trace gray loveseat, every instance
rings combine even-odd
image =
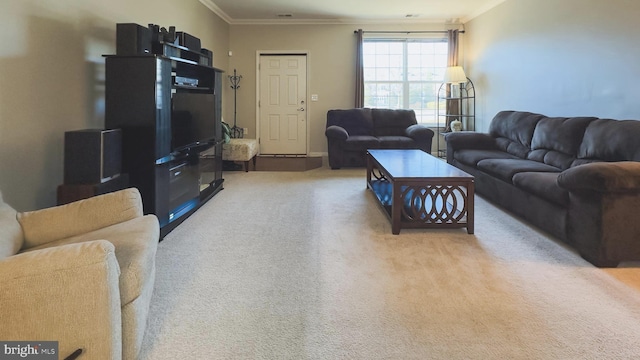
[[[434,132],[425,126],[418,124],[413,110],[374,109],[368,108],[357,108],[344,110],[328,110],[325,134],[328,142],[328,152],[329,164],[332,169],[337,169],[343,167],[366,167],[365,156],[367,149],[420,149],[426,152],[430,152]]]
[[[606,267],[615,266],[621,261],[640,260],[640,221],[636,221],[640,204],[640,121],[630,120],[623,121],[590,117],[554,118],[527,112],[503,111],[496,115],[490,125],[489,133],[460,132],[447,134],[447,162],[475,176],[476,191],[488,199],[573,246],[583,258],[597,266]]]

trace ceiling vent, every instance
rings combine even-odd
[[[416,18],[420,16],[419,14],[408,14],[404,16],[407,18]]]
[[[276,16],[280,18],[292,18],[293,16],[293,14],[289,13],[285,13],[281,14],[277,14]]]

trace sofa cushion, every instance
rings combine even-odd
[[[602,160],[594,159],[583,159],[577,158],[579,159],[576,159],[572,162],[571,167],[573,167],[581,165],[593,163],[602,162]]]
[[[115,254],[121,271],[120,280],[120,294],[122,307],[134,300],[141,294],[143,286],[153,279],[155,268],[155,257],[159,235],[159,225],[156,216],[147,215],[83,234],[50,242],[40,246],[29,248],[27,252],[45,248],[56,247],[62,245],[80,243],[93,240],[107,240],[115,246]]]
[[[569,195],[568,191],[560,187],[557,182],[557,179],[560,173],[550,172],[521,172],[513,175],[513,184],[517,187],[537,196],[564,207],[569,206]]]
[[[411,149],[416,148],[416,144],[414,140],[408,137],[404,136],[379,136],[379,147],[385,149]]]
[[[575,156],[563,153],[558,151],[553,150],[541,149],[531,151],[527,156],[527,159],[547,164],[558,168],[562,170],[566,170],[572,165],[575,160]]]
[[[558,168],[535,161],[519,159],[486,159],[478,162],[477,167],[484,172],[507,182],[512,183],[512,178],[516,173],[525,172],[561,172]]]
[[[454,152],[454,159],[464,164],[476,167],[479,161],[486,159],[520,159],[515,156],[499,150],[472,150],[462,149]]]
[[[507,138],[500,137],[496,139],[496,144],[498,148],[502,151],[513,155],[521,159],[525,159],[530,151],[531,149],[517,142],[515,142]]]
[[[640,137],[640,121],[632,120],[621,120],[599,119],[591,122],[586,129],[583,139],[578,152],[578,159],[596,159],[606,161],[640,161],[640,144],[638,140]]]
[[[143,207],[140,194],[137,188],[129,188],[86,199],[80,200],[63,205],[34,211],[18,213],[17,218],[22,228],[24,239],[23,249],[38,246],[45,243],[86,233],[143,215]]]
[[[479,133],[467,131],[459,131],[457,132],[451,132],[442,134],[446,142],[448,150],[455,152],[462,149],[483,150],[498,150],[495,138],[485,133]]]
[[[378,137],[361,135],[359,136],[351,136],[345,141],[343,145],[343,149],[349,151],[359,151],[365,149],[374,148],[379,148],[379,141]]]
[[[417,123],[414,110],[394,109],[372,109],[373,129],[373,136],[406,136],[406,130],[408,127]]]
[[[535,129],[531,145],[532,151],[528,154],[527,159],[538,161],[563,169],[569,168],[576,157],[586,129],[589,123],[596,119],[592,117],[576,117],[572,118],[544,118],[539,121]]]
[[[23,243],[23,236],[21,227],[16,218],[16,211],[3,201],[1,192],[0,195],[0,259],[1,259],[17,254]]]
[[[576,155],[582,141],[586,129],[590,122],[597,118],[591,117],[574,117],[572,118],[544,118],[540,120],[535,128],[531,146],[532,150],[541,149],[555,150],[567,154]]]
[[[373,123],[371,109],[367,108],[354,108],[356,109],[336,110],[329,110],[327,113],[327,122],[326,126],[327,128],[334,125],[344,128],[350,136],[357,135],[373,135]]]
[[[499,149],[521,158],[526,158],[526,156],[531,149],[531,144],[536,124],[545,116],[543,115],[526,112],[506,111],[501,111],[493,119],[490,125],[489,134],[495,138]]]

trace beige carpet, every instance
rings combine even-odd
[[[226,172],[225,189],[167,236],[159,245],[156,284],[141,359],[618,359],[640,358],[640,268],[634,266],[609,270],[596,269],[567,248],[477,197],[475,235],[468,235],[465,230],[402,230],[401,235],[392,235],[389,222],[365,187],[364,169],[334,171],[322,168],[304,172]]]

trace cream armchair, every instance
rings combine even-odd
[[[155,257],[159,236],[159,223],[154,215],[143,216],[141,196],[136,189],[127,189],[59,206],[31,212],[18,213],[3,201],[0,193],[0,339],[7,341],[58,341],[60,358],[64,358],[79,348],[83,349],[82,359],[136,359],[143,339],[155,276]]]

